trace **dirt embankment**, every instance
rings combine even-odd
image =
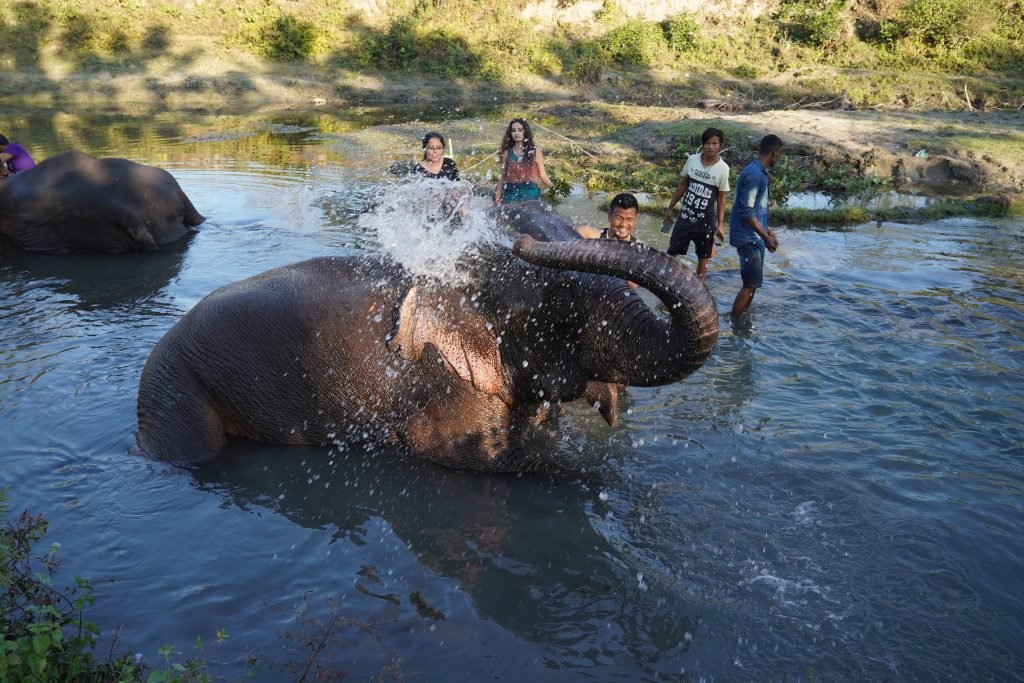
[[[673,141],[665,138],[664,125],[683,116],[688,120],[726,123],[756,135],[775,133],[785,141],[788,155],[811,161],[821,169],[844,167],[863,174],[873,174],[903,190],[923,188],[940,193],[999,193],[1024,194],[1024,116],[1007,112],[896,112],[796,109],[762,111],[754,113],[731,113],[698,109],[666,110],[652,108],[635,112],[637,117],[646,116],[623,140],[627,145],[649,156],[668,155]]]

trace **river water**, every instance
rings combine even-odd
[[[180,316],[214,288],[282,264],[318,255],[373,252],[380,243],[358,218],[394,191],[381,169],[418,151],[418,135],[434,126],[456,135],[456,150],[498,141],[504,119],[465,113],[366,112],[338,115],[71,117],[46,112],[12,113],[8,135],[42,157],[75,146],[95,154],[127,157],[170,169],[208,221],[183,251],[117,256],[28,256],[6,249],[0,260],[0,481],[10,486],[11,509],[45,513],[65,564],[57,585],[85,575],[97,585],[97,603],[88,613],[120,647],[160,667],[159,646],[172,644],[187,657],[201,656],[224,681],[243,678],[249,657],[258,659],[255,680],[297,680],[310,658],[303,641],[337,619],[318,662],[364,681],[400,656],[400,671],[424,681],[674,680],[679,681],[1021,680],[1024,584],[1024,222],[955,219],[927,225],[870,224],[828,231],[776,227],[782,246],[766,263],[766,283],[746,321],[733,327],[726,315],[740,282],[734,249],[720,247],[707,282],[722,315],[722,337],[707,366],[676,386],[631,390],[618,427],[611,430],[590,407],[573,405],[548,440],[557,454],[586,463],[587,477],[556,480],[481,475],[444,469],[389,453],[276,447],[233,441],[218,460],[190,471],[148,462],[133,452],[139,373],[152,347]],[[572,220],[600,225],[598,201],[576,193],[558,209]],[[639,237],[663,248],[656,218],[642,216]]]

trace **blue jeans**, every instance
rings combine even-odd
[[[741,279],[744,287],[756,289],[763,285],[763,269],[765,246],[759,243],[747,243],[737,247],[740,264]]]

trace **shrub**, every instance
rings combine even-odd
[[[93,604],[93,589],[88,581],[75,576],[76,586],[62,592],[53,588],[50,582],[62,563],[56,556],[60,547],[56,543],[44,554],[34,554],[45,536],[48,524],[43,517],[25,512],[0,530],[0,631],[4,635],[0,647],[0,680],[35,682],[77,680],[135,681],[136,667],[124,657],[106,662],[99,662],[92,656],[100,629],[83,617],[84,608]],[[6,490],[0,490],[0,517],[6,516]]]
[[[673,52],[685,52],[696,48],[700,38],[701,26],[694,16],[688,13],[684,13],[675,16],[663,22],[662,26],[668,46]]]
[[[528,50],[528,57],[530,70],[541,75],[556,76],[561,74],[562,70],[562,63],[555,54],[544,46],[537,44],[532,44]]]
[[[572,55],[569,59],[570,64],[568,75],[572,81],[582,83],[598,83],[610,59],[600,43],[582,42],[576,45]]]
[[[651,66],[661,57],[667,47],[664,33],[658,23],[639,20],[631,20],[607,33],[600,41],[612,60],[624,65]]]
[[[845,8],[846,0],[834,0],[828,4],[811,0],[799,0],[795,2],[787,2],[782,6],[779,17],[783,22],[787,35],[796,41],[809,45],[822,47],[837,43],[842,37],[843,20],[842,13]]]
[[[987,0],[911,0],[900,11],[896,19],[883,22],[880,33],[883,39],[892,44],[901,38],[912,38],[932,47],[957,48],[991,32],[999,22],[994,6]]]
[[[318,29],[310,22],[296,18],[289,14],[285,14],[274,21],[264,28],[263,35],[265,46],[265,54],[272,59],[282,61],[299,60],[308,58],[313,54],[319,35]]]

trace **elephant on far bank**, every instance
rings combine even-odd
[[[79,151],[70,151],[47,159],[33,168],[0,181],[0,232],[25,251],[49,253],[156,251],[193,233],[205,219],[195,208],[172,175],[165,170],[118,158],[96,158]]]

